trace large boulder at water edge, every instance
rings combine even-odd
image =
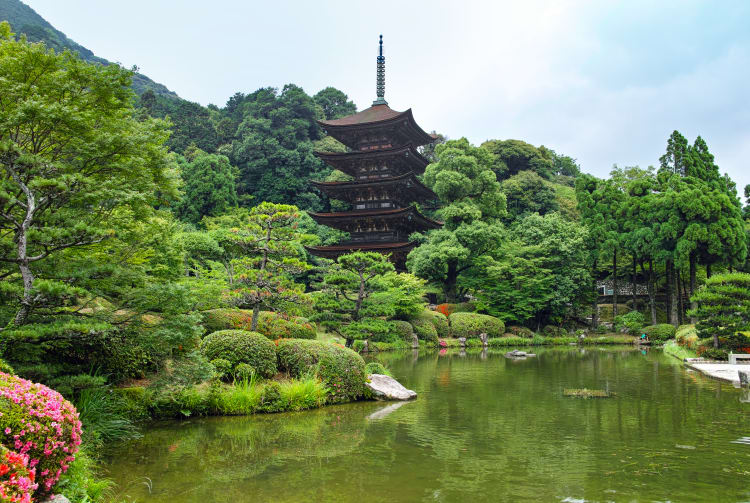
[[[417,393],[406,388],[393,378],[389,376],[381,374],[370,374],[366,385],[372,392],[374,397],[379,400],[410,400],[417,397]]]

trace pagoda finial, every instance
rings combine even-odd
[[[381,33],[379,41],[379,54],[377,58],[377,84],[376,86],[377,98],[372,105],[388,105],[384,98],[385,88],[385,58],[383,55],[383,37]]]

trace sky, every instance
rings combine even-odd
[[[375,99],[375,70],[378,34],[383,34],[386,60],[386,99],[396,111],[411,108],[421,128],[479,144],[488,139],[520,139],[576,158],[584,171],[604,177],[614,166],[657,165],[671,131],[678,130],[692,142],[700,134],[707,142],[722,172],[727,172],[737,183],[740,193],[750,179],[750,0],[696,1],[505,1],[439,0],[320,1],[138,0],[119,2],[88,0],[24,0],[52,25],[99,56],[129,67],[137,65],[141,72],[191,101],[222,106],[232,94],[295,82],[311,94],[331,85],[347,93],[361,111]]]

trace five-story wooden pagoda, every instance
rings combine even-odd
[[[411,109],[401,112],[391,110],[384,98],[385,84],[384,80],[385,64],[381,34],[377,68],[377,98],[369,109],[340,119],[318,122],[327,133],[348,147],[349,151],[344,153],[315,152],[317,156],[333,167],[351,176],[354,180],[339,182],[311,182],[331,198],[347,201],[353,209],[343,212],[310,214],[318,223],[348,232],[351,238],[334,246],[320,246],[307,248],[315,255],[331,258],[354,251],[374,251],[390,254],[391,260],[399,269],[403,269],[407,255],[415,245],[407,240],[410,234],[440,227],[442,224],[421,214],[414,204],[435,201],[438,197],[415,176],[423,173],[428,162],[415,148],[432,142],[435,138],[421,129],[414,120]]]

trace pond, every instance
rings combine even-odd
[[[366,502],[597,501],[750,501],[750,445],[735,442],[750,435],[750,404],[747,392],[684,370],[676,360],[654,349],[648,352],[630,348],[586,349],[572,347],[540,349],[536,358],[509,361],[501,352],[477,353],[442,352],[385,354],[380,357],[404,385],[419,392],[418,400],[406,403],[361,402],[306,412],[247,417],[194,419],[150,425],[141,439],[115,448],[108,466],[109,474],[118,484],[119,498],[139,502]],[[614,398],[586,399],[562,396],[565,388],[602,388],[616,393]]]

